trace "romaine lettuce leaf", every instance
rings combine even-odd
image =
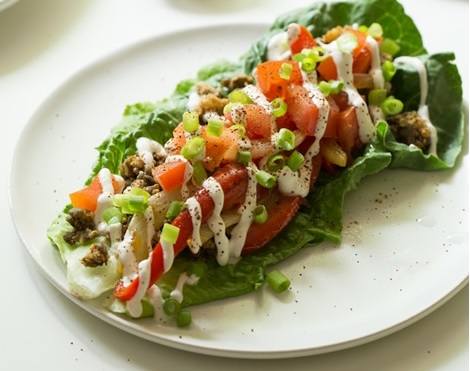
[[[171,137],[173,128],[178,124],[187,104],[190,92],[197,81],[204,81],[215,86],[223,79],[245,72],[251,74],[255,66],[266,59],[267,43],[270,37],[292,22],[303,24],[317,37],[334,26],[355,23],[369,25],[374,22],[381,23],[386,36],[397,41],[401,48],[399,55],[421,56],[428,67],[429,90],[428,101],[431,118],[439,130],[438,159],[396,142],[385,122],[377,126],[377,138],[351,166],[334,176],[323,176],[318,179],[314,190],[307,198],[305,204],[287,227],[270,243],[255,253],[244,257],[235,265],[219,266],[215,260],[196,264],[186,251],[176,258],[173,268],[157,282],[165,293],[169,293],[175,286],[180,273],[193,269],[194,264],[203,266],[200,282],[196,286],[184,285],[184,305],[192,305],[243,294],[256,290],[263,284],[266,268],[290,256],[305,246],[311,246],[327,240],[337,244],[341,241],[343,201],[347,193],[356,187],[364,177],[376,173],[389,166],[400,167],[405,166],[420,170],[443,169],[454,166],[457,157],[461,150],[464,124],[461,111],[462,91],[460,78],[451,53],[427,56],[420,33],[411,19],[396,0],[367,0],[363,1],[345,1],[334,3],[315,3],[307,8],[293,11],[278,18],[265,36],[255,41],[238,62],[221,61],[202,68],[194,80],[182,81],[169,98],[155,103],[137,103],[126,108],[122,120],[112,131],[109,137],[97,147],[99,154],[90,177],[106,166],[113,172],[118,172],[118,168],[123,159],[134,153],[137,138],[142,135],[163,143]],[[416,106],[419,83],[413,73],[404,69],[399,71],[393,80],[394,90],[393,94],[411,108]],[[66,256],[74,248],[57,242],[63,232],[55,228],[49,235],[54,245],[59,245],[60,252]]]

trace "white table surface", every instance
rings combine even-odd
[[[1,142],[1,208],[2,212],[1,237],[2,260],[0,264],[3,286],[0,303],[0,370],[26,369],[43,370],[164,370],[253,370],[257,369],[278,370],[468,370],[469,361],[468,322],[468,286],[442,306],[420,321],[400,331],[374,342],[338,352],[294,359],[268,360],[230,359],[196,354],[169,348],[135,337],[99,320],[75,305],[49,284],[26,252],[17,234],[9,212],[8,193],[8,173],[16,141],[29,118],[45,98],[70,75],[98,58],[135,41],[165,32],[205,24],[241,21],[271,22],[276,15],[293,7],[308,5],[308,1],[292,0],[45,0],[21,0],[0,12],[0,114],[4,133]],[[455,51],[458,65],[464,82],[464,97],[468,102],[468,0],[409,0],[402,2],[425,37],[425,44],[429,52]]]

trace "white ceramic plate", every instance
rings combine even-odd
[[[206,354],[248,358],[276,358],[309,355],[351,347],[385,336],[421,318],[451,297],[466,283],[468,275],[468,150],[453,171],[426,173],[406,171],[386,171],[363,181],[358,189],[348,195],[344,212],[344,241],[340,246],[322,245],[304,250],[279,266],[292,280],[291,290],[281,295],[273,294],[267,287],[246,296],[199,306],[192,309],[193,323],[190,328],[165,327],[149,319],[135,321],[121,318],[104,310],[96,303],[77,300],[68,293],[64,269],[58,255],[48,242],[46,230],[50,222],[68,201],[68,193],[82,186],[97,155],[94,149],[107,135],[112,126],[118,121],[126,104],[140,101],[160,99],[170,94],[178,81],[194,75],[201,66],[218,58],[236,59],[267,27],[256,25],[230,25],[189,30],[147,40],[116,53],[90,66],[69,79],[43,103],[24,130],[17,146],[12,167],[10,195],[13,216],[20,235],[31,256],[54,286],[76,303],[99,318],[133,334],[164,345]]]
[[[8,8],[17,2],[19,0],[0,0],[0,11],[1,11]]]

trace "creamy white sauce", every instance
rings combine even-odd
[[[141,301],[145,295],[149,287],[150,279],[150,270],[152,259],[152,255],[150,255],[149,258],[144,260],[139,263],[138,268],[139,285],[137,290],[133,297],[128,301],[126,302],[126,306],[129,313],[132,317],[140,317],[142,314],[142,306]]]
[[[251,224],[253,217],[253,212],[256,205],[257,188],[256,173],[257,169],[255,164],[251,163],[247,165],[248,179],[248,184],[244,202],[238,211],[240,214],[240,221],[234,227],[231,232],[231,237],[229,242],[230,256],[230,261],[233,262],[237,260],[240,256],[246,239],[247,232]]]
[[[428,92],[428,88],[427,73],[426,68],[424,64],[420,59],[415,57],[402,56],[395,58],[394,63],[398,65],[402,64],[406,64],[414,68],[417,72],[419,76],[420,86],[420,100],[419,104],[418,113],[425,121],[427,126],[431,131],[430,146],[429,153],[433,155],[437,155],[437,134],[436,129],[430,120],[428,107],[426,103]]]
[[[267,60],[284,60],[289,58],[291,54],[288,39],[288,32],[281,32],[277,34],[270,38],[267,47]]]
[[[200,95],[195,91],[194,91],[189,94],[188,101],[187,105],[188,111],[193,111],[197,109],[201,100]]]
[[[374,82],[374,87],[377,88],[383,89],[385,85],[385,82],[382,69],[381,62],[379,44],[372,36],[368,35],[366,39],[367,44],[371,53],[371,67],[369,73],[372,77]]]
[[[146,166],[151,167],[154,163],[154,154],[161,154],[165,156],[166,152],[163,146],[159,143],[155,141],[145,137],[141,137],[137,139],[136,146],[138,155],[143,159]]]
[[[295,23],[292,23],[287,26],[287,36],[288,44],[291,45],[299,38],[301,32],[301,28],[299,24]]]
[[[199,277],[193,274],[189,275],[185,272],[183,272],[179,277],[176,285],[174,289],[170,292],[170,297],[176,300],[181,303],[183,300],[183,291],[184,285],[188,284],[189,285],[195,285],[199,282]]]
[[[167,272],[171,267],[174,261],[175,256],[174,255],[174,245],[162,239],[161,238],[159,242],[162,248],[163,254],[163,260],[164,272]]]
[[[203,186],[208,192],[214,203],[214,209],[207,221],[207,225],[214,235],[214,240],[217,250],[217,260],[220,265],[224,265],[227,264],[230,254],[229,249],[229,241],[225,231],[225,224],[221,214],[224,202],[224,193],[221,186],[213,177],[209,177],[203,182]]]
[[[157,285],[151,285],[147,291],[147,296],[150,303],[153,306],[154,310],[154,318],[160,318],[160,316],[164,313],[162,308],[163,304],[163,298],[162,293],[160,289]]]
[[[191,250],[195,255],[199,251],[202,245],[200,234],[200,229],[202,222],[202,214],[201,207],[199,203],[195,197],[189,197],[185,202],[187,208],[191,216],[193,228],[192,237],[188,244]]]
[[[97,207],[95,211],[94,221],[98,231],[103,234],[109,231],[109,226],[104,220],[102,216],[103,212],[108,208],[113,206],[112,200],[112,196],[116,193],[120,193],[123,189],[125,184],[124,179],[118,175],[113,175],[108,168],[102,168],[97,175],[99,179],[100,183],[102,187],[102,191],[98,198],[97,203]],[[118,184],[118,188],[115,192],[113,182],[113,178]]]

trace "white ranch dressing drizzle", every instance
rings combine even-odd
[[[183,288],[185,284],[191,285],[195,285],[199,282],[199,277],[193,274],[189,275],[185,272],[184,272],[182,273],[181,273],[178,279],[177,283],[175,287],[170,293],[170,297],[176,300],[181,303],[183,300]]]
[[[381,62],[379,45],[375,39],[371,36],[369,34],[366,38],[366,42],[369,47],[371,54],[371,66],[369,72],[373,79],[374,83],[374,87],[377,88],[383,89],[385,85],[385,82],[382,69]]]
[[[191,178],[193,174],[193,167],[185,157],[181,155],[170,155],[166,157],[165,162],[166,163],[176,162],[181,161],[185,163],[185,172],[183,180],[183,183],[181,187],[181,194],[183,198],[184,199],[188,197],[189,196],[188,183]]]
[[[248,184],[244,202],[237,212],[240,213],[240,220],[234,227],[231,232],[231,237],[229,241],[230,261],[233,262],[239,258],[245,242],[247,233],[253,218],[253,212],[256,206],[257,188],[256,173],[257,169],[255,163],[249,163],[246,168],[248,175]]]
[[[166,152],[163,146],[159,143],[155,141],[145,137],[139,137],[136,142],[136,146],[138,155],[143,159],[146,166],[149,167],[154,164],[154,157],[153,159],[154,154],[161,154],[165,156]]]
[[[174,261],[175,256],[174,255],[174,246],[173,244],[162,239],[159,240],[160,244],[162,248],[163,256],[163,260],[164,272],[167,272],[171,267]]]
[[[225,231],[225,224],[221,214],[224,202],[224,193],[221,186],[213,177],[209,177],[203,182],[203,186],[208,192],[214,203],[214,209],[207,221],[207,225],[214,235],[214,240],[217,250],[217,262],[221,265],[227,264],[230,255],[229,248],[229,241]]]
[[[108,168],[102,168],[97,175],[102,187],[102,193],[98,196],[97,205],[95,212],[94,220],[98,231],[102,233],[110,232],[111,241],[112,245],[122,237],[120,229],[115,226],[111,227],[103,219],[102,215],[105,210],[113,206],[112,197],[116,192],[114,189],[113,179],[118,182],[118,193],[123,191],[125,183],[123,178],[117,175],[113,175]]]
[[[150,270],[152,259],[152,254],[148,258],[140,262],[138,266],[138,270],[139,284],[137,290],[134,295],[130,300],[126,302],[126,307],[129,313],[133,317],[140,317],[142,314],[142,306],[141,301],[144,296],[148,290],[150,281]]]
[[[328,50],[334,61],[337,69],[338,79],[344,81],[344,86],[343,90],[348,93],[349,104],[354,106],[356,109],[356,115],[359,126],[359,137],[362,143],[368,143],[373,140],[376,134],[375,126],[370,116],[367,104],[366,103],[357,90],[354,85],[353,73],[352,69],[353,63],[353,57],[352,52],[344,52],[339,49],[338,43],[336,40],[328,44],[322,44]]]
[[[160,289],[157,285],[150,285],[152,286],[148,288],[147,292],[147,296],[150,303],[153,307],[154,309],[154,318],[161,318],[159,317],[161,316],[157,315],[157,310],[158,311],[163,314],[163,308],[162,310],[163,302],[163,298],[162,293]]]
[[[288,39],[288,32],[281,32],[272,36],[268,42],[267,49],[267,60],[284,60],[289,58],[291,54]]]
[[[433,155],[437,155],[437,134],[436,129],[432,123],[429,116],[429,111],[428,107],[426,103],[428,92],[428,88],[427,73],[426,68],[424,64],[419,58],[406,56],[397,57],[393,62],[398,65],[402,64],[406,64],[413,67],[417,72],[419,76],[420,86],[420,99],[418,111],[418,115],[423,118],[431,132],[431,141],[430,146],[429,153]]]
[[[199,203],[195,197],[189,197],[185,202],[186,207],[190,214],[192,222],[193,228],[191,241],[188,244],[189,247],[195,255],[200,249],[202,245],[200,234],[200,229],[202,221],[202,214],[201,207]]]

